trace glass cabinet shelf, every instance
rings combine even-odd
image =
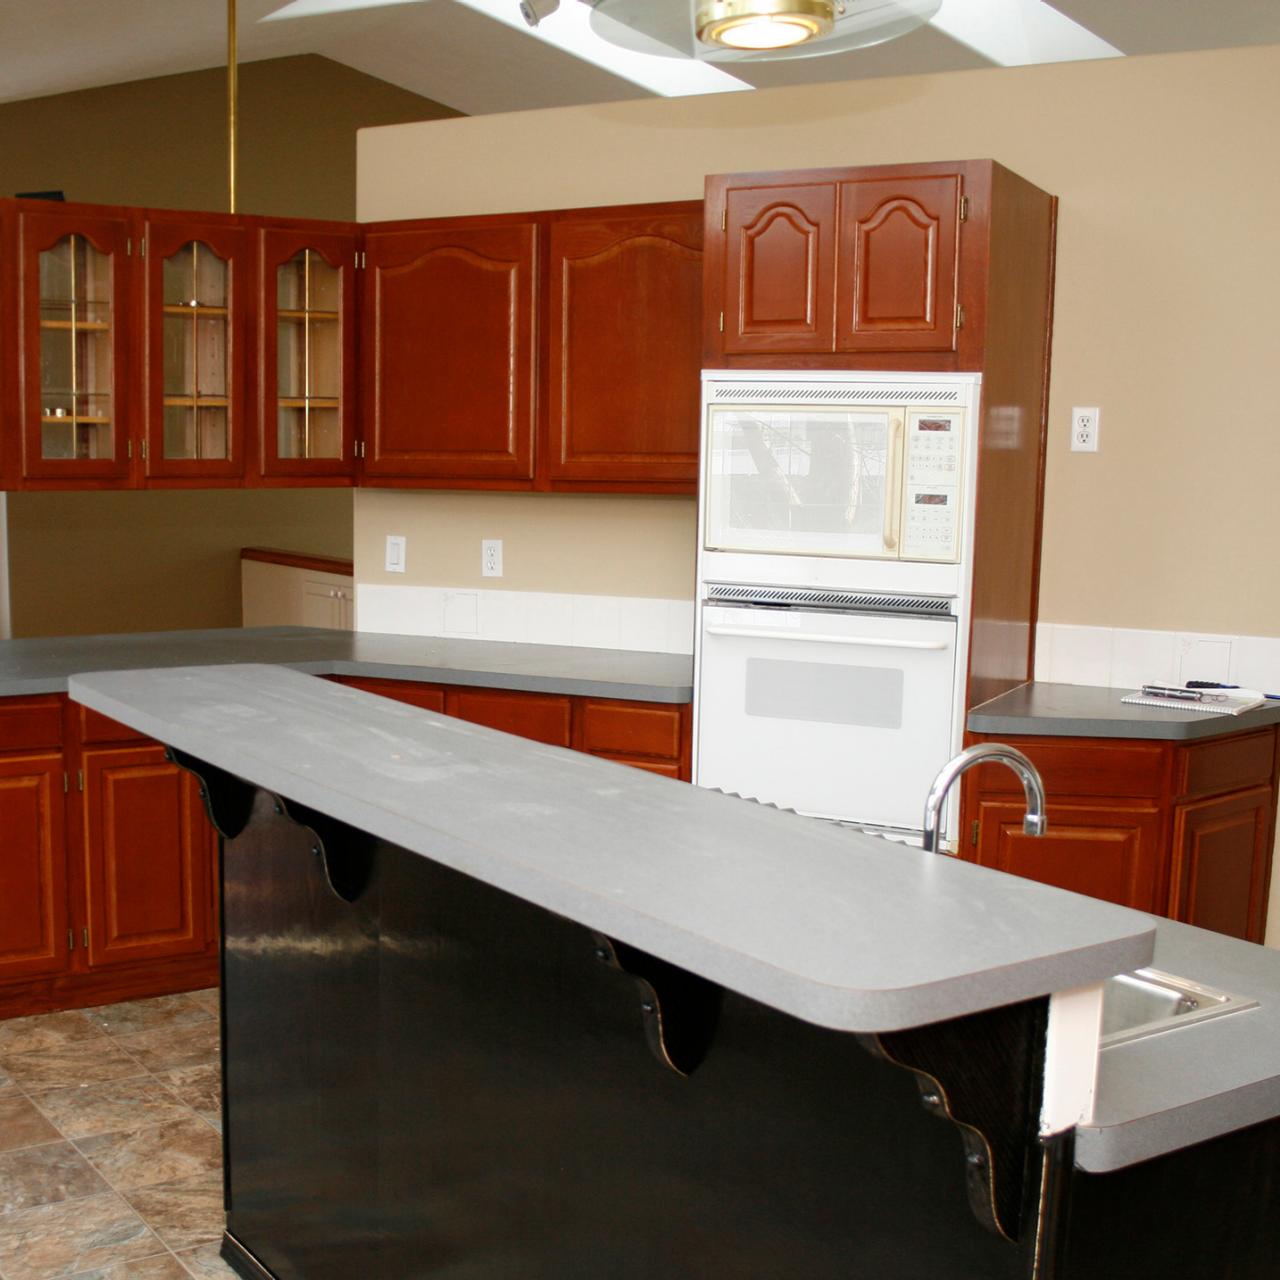
[[[342,272],[317,251],[305,247],[276,269],[276,456],[282,460],[342,459],[341,391],[342,383]]]

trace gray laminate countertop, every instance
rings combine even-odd
[[[688,655],[340,631],[297,627],[197,630],[0,641],[0,696],[65,692],[70,675],[92,671],[255,663],[279,665],[310,674],[372,677],[684,704],[692,700],[692,658]]]
[[[1268,726],[1280,721],[1280,701],[1236,716],[1148,707],[1121,703],[1122,696],[1135,690],[1042,682],[1026,683],[969,711],[965,727],[974,733],[1041,736],[1108,737],[1187,741]]]
[[[1259,1002],[1257,1006],[1102,1049],[1094,1120],[1076,1131],[1075,1163],[1092,1172],[1107,1172],[1280,1115],[1280,955],[1274,950],[1168,920],[1151,918],[1157,929],[1154,968]]]
[[[573,752],[537,744],[274,666],[209,666],[77,675],[69,683],[70,697],[218,768],[663,958],[768,1005],[818,1025],[853,1031],[889,1030],[928,1023],[1092,982],[1150,961],[1155,925],[1140,913]]]

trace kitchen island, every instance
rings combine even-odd
[[[1274,1195],[1242,1199],[1236,1169],[1274,1183],[1280,1163],[1275,1080],[1256,1068],[1242,1108],[1206,1089],[1170,1110],[1112,1109],[1147,1159],[1118,1173],[1137,1213],[1156,1185],[1175,1217],[1198,1195],[1206,1245],[1219,1249],[1243,1223],[1228,1271],[1153,1270],[1178,1232],[1098,1240],[1116,1196],[1099,1195],[1070,1152],[1095,1110],[1090,1079],[1074,1123],[1063,1120],[1062,1069],[1097,1063],[1096,1037],[1064,1035],[1054,1013],[1107,977],[1150,960],[1157,922],[1134,912],[381,700],[270,667],[219,667],[75,676],[70,697],[163,741],[201,778],[224,841],[227,1256],[244,1276],[624,1277],[1051,1277],[1269,1275],[1280,1234]],[[1205,1179],[1184,1172],[1185,1141],[1200,1141],[1193,1166],[1221,1184],[1210,1204]],[[1097,1105],[1103,1111],[1108,1080],[1134,1082],[1103,1063]],[[1205,1036],[1208,1023],[1163,1037]]]

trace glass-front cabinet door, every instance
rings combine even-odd
[[[126,480],[129,464],[127,405],[127,361],[122,336],[128,324],[125,260],[130,244],[124,218],[24,211],[19,214],[22,273],[21,297],[23,437],[23,475],[33,479],[102,482]]]
[[[261,458],[263,476],[293,477],[316,476],[350,477],[353,469],[353,392],[354,290],[351,286],[357,239],[350,234],[329,234],[307,229],[266,228],[262,231],[261,410]]]
[[[246,270],[245,233],[237,227],[149,221],[147,233],[147,433],[146,470],[148,477],[189,478],[239,477],[243,470],[241,404],[243,371],[241,298],[247,291],[241,274]]]

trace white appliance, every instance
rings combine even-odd
[[[709,371],[703,374],[703,439],[695,669],[694,782],[812,814],[916,836],[926,795],[936,771],[959,749],[963,723],[975,466],[967,435],[978,411],[979,375]]]

